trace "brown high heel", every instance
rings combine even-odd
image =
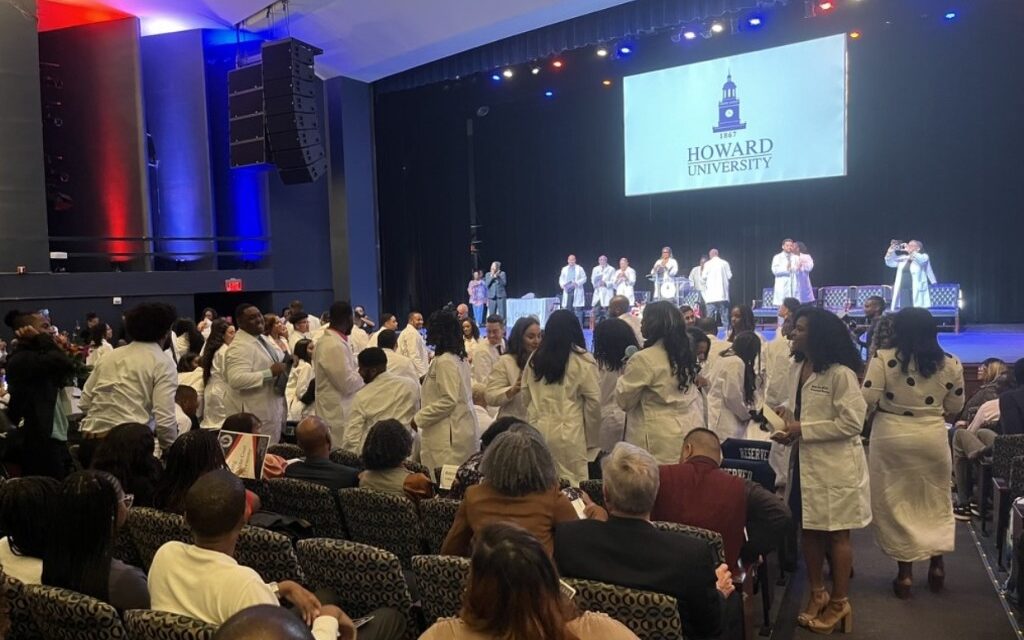
[[[797,616],[797,624],[803,627],[807,627],[810,621],[819,616],[823,610],[827,607],[830,599],[828,592],[823,587],[819,589],[813,589],[808,603],[804,611]]]
[[[895,578],[892,582],[893,590],[896,597],[902,600],[908,600],[911,596],[912,578],[905,582],[899,578]]]
[[[843,633],[852,633],[852,609],[847,597],[840,600],[831,600],[819,616],[811,620],[808,624],[808,629],[818,634],[829,635],[838,628]]]

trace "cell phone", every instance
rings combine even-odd
[[[361,617],[353,621],[353,626],[357,629],[363,626],[370,621],[374,619],[374,616],[370,615],[370,616]]]
[[[571,486],[561,490],[564,495],[571,501],[582,499],[580,489]]]

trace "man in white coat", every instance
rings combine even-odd
[[[892,242],[885,256],[886,266],[897,269],[893,289],[893,310],[911,306],[927,308],[931,306],[930,291],[929,285],[937,281],[931,266],[928,254],[924,253],[922,242],[912,239],[906,246],[906,252],[897,253],[897,242]]]
[[[731,267],[728,262],[720,258],[718,250],[713,248],[708,252],[709,260],[704,264],[702,275],[705,289],[704,298],[708,308],[708,317],[714,317],[721,323],[728,319],[729,313],[729,283],[732,277]]]
[[[699,260],[698,264],[690,270],[688,277],[690,283],[691,289],[698,292],[698,303],[701,317],[706,316],[707,311],[706,308],[704,294],[704,283],[702,275],[703,266],[708,260],[708,255],[702,255]]]
[[[422,314],[413,310],[408,316],[407,324],[399,335],[397,351],[412,361],[418,375],[421,379],[426,374],[429,363],[429,354],[423,337],[420,333],[424,323]]]
[[[561,270],[558,282],[562,292],[562,308],[567,309],[573,312],[582,326],[583,320],[583,310],[585,306],[585,295],[584,288],[587,277],[584,269],[576,264],[576,255],[568,255],[567,264]]]
[[[355,394],[363,387],[364,383],[358,372],[358,364],[349,344],[349,335],[353,326],[353,313],[351,305],[343,300],[331,305],[329,325],[316,345],[313,356],[315,387],[315,413],[327,423],[331,430],[332,440],[338,443],[344,442],[344,433]]]
[[[792,239],[787,238],[782,243],[781,252],[775,255],[772,260],[771,267],[772,272],[775,277],[773,300],[774,306],[779,307],[785,298],[797,298],[796,292],[797,288],[796,277],[799,259],[796,254],[796,245]]]
[[[344,450],[360,454],[368,432],[378,421],[386,419],[396,419],[408,428],[420,406],[420,388],[419,384],[388,370],[388,361],[383,349],[370,347],[362,351],[358,356],[359,374],[365,384],[355,395],[341,446]]]
[[[603,255],[598,258],[598,265],[593,268],[591,275],[591,283],[594,288],[591,305],[592,309],[592,324],[596,324],[607,318],[607,309],[614,292],[613,281],[616,270],[608,264],[608,258]]]
[[[504,320],[499,316],[493,315],[488,317],[485,324],[486,332],[486,337],[476,344],[471,355],[471,368],[474,389],[485,387],[492,371],[498,359],[507,349],[505,337],[505,329]]]
[[[636,273],[634,269],[629,266],[628,258],[622,257],[619,262],[619,268],[614,274],[612,280],[616,296],[622,296],[627,299],[629,306],[635,305],[635,296],[634,289],[636,282]]]
[[[410,359],[396,352],[398,335],[394,330],[388,329],[382,329],[374,334],[378,339],[378,345],[385,353],[388,363],[388,371],[407,378],[420,385],[420,377],[417,372],[413,363]]]
[[[262,424],[260,433],[269,435],[271,444],[279,442],[286,413],[284,396],[276,392],[275,379],[286,371],[286,365],[278,360],[277,353],[265,339],[263,314],[255,305],[243,304],[236,311],[236,320],[239,330],[226,350],[224,378],[229,389],[224,399],[225,416],[244,412],[254,414]]]

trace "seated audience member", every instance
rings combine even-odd
[[[586,612],[579,614],[573,604],[560,590],[558,573],[542,544],[528,531],[513,524],[495,523],[482,529],[474,543],[467,589],[463,595],[459,618],[440,618],[421,636],[419,640],[480,640],[500,638],[504,640],[541,640],[574,638],[578,640],[635,640],[636,636],[621,623],[601,613]]]
[[[134,423],[126,423],[113,428],[107,437],[100,442],[91,462],[91,469],[107,472],[117,478],[125,492],[134,496],[133,506],[146,507],[153,507],[155,490],[163,471],[159,461],[154,457],[155,445],[155,437],[149,425]]]
[[[384,328],[373,335],[377,338],[377,346],[384,350],[387,360],[387,366],[388,370],[395,374],[405,377],[419,384],[420,380],[417,371],[413,362],[410,358],[397,352],[398,336],[395,330]]]
[[[278,605],[265,604],[252,606],[242,610],[232,616],[222,624],[214,635],[212,640],[315,640],[309,629],[297,616]],[[349,629],[347,622],[339,617],[339,637],[343,640],[351,640],[356,636]],[[335,616],[336,614],[329,604],[320,609],[324,615]]]
[[[1024,358],[1015,361],[1014,370],[1014,376],[1018,386],[1015,390],[1004,393],[999,399],[1000,415],[999,429],[1001,433],[1007,435],[1024,433]]]
[[[222,429],[226,431],[251,434],[260,433],[261,421],[256,415],[249,413],[238,413],[227,417],[223,424]],[[283,477],[288,463],[283,457],[274,454],[266,453],[264,459],[262,477],[266,479]]]
[[[112,556],[113,545],[119,530],[125,523],[133,497],[125,494],[116,478],[105,472],[91,470],[73,473],[62,482],[55,504],[55,526],[51,526],[43,557],[42,584],[72,590],[101,600],[120,610],[150,608],[150,598],[145,575],[141,569],[126,564]]]
[[[356,487],[358,483],[358,470],[334,462],[329,459],[332,444],[330,430],[324,421],[315,415],[304,418],[297,426],[296,431],[297,444],[304,451],[304,458],[300,461],[292,461],[285,470],[285,477],[311,482],[325,486],[334,491],[339,489]]]
[[[198,478],[210,471],[226,468],[226,462],[218,438],[218,431],[203,429],[184,433],[164,455],[165,470],[157,486],[154,497],[154,508],[178,514],[184,514],[185,498],[188,491]],[[260,500],[253,492],[246,491],[247,507],[246,520],[254,512],[260,510]]]
[[[155,554],[149,573],[153,609],[184,615],[219,626],[238,612],[255,605],[279,605],[279,598],[290,603],[312,629],[313,636],[318,640],[333,640],[338,637],[341,624],[345,624],[341,637],[355,638],[355,632],[349,620],[335,607],[323,607],[314,595],[293,581],[267,583],[251,568],[240,566],[234,558],[237,542],[245,522],[245,491],[241,481],[227,470],[215,470],[201,477],[188,492],[185,502],[185,518],[196,544],[188,544],[176,541],[165,543]],[[360,638],[400,638],[404,632],[404,617],[392,610],[378,610],[373,613],[374,619],[359,631]]]
[[[656,460],[645,450],[627,443],[618,443],[609,455],[602,459],[603,491],[609,516],[607,522],[588,520],[560,523],[555,530],[555,562],[562,575],[671,595],[677,599],[686,638],[716,637],[719,633],[722,604],[719,594],[727,598],[734,590],[731,574],[725,564],[717,566],[707,543],[683,534],[658,530],[650,522],[650,514],[659,488],[659,468]]]
[[[723,538],[726,560],[733,572],[739,574],[739,557],[750,558],[776,547],[791,520],[790,511],[781,498],[757,484],[740,478],[720,469],[722,457],[719,439],[713,431],[704,428],[692,430],[685,438],[680,464],[660,466],[660,486],[651,516],[653,520],[674,522],[699,527],[720,533]]]
[[[314,375],[312,364],[312,356],[315,348],[313,341],[306,339],[301,339],[294,343],[293,351],[295,363],[290,372],[285,391],[285,398],[287,406],[287,421],[297,422],[314,413],[315,392]]]
[[[348,415],[348,422],[344,430],[344,439],[340,446],[344,450],[356,453],[362,451],[367,436],[373,426],[383,420],[393,419],[408,428],[420,406],[420,385],[403,376],[388,370],[388,357],[381,348],[369,347],[358,354],[358,371],[365,385],[355,393]]]
[[[41,580],[43,558],[48,532],[53,526],[57,496],[60,484],[56,479],[43,476],[30,476],[8,480],[0,486],[0,528],[6,535],[0,542],[0,568],[4,575],[14,578],[25,584],[39,584]]]
[[[980,383],[980,387],[967,401],[955,423],[958,426],[969,426],[983,403],[998,399],[999,395],[1007,389],[1007,378],[1010,373],[1009,368],[1003,360],[996,358],[987,358],[978,368],[978,379]]]
[[[487,448],[497,436],[508,430],[511,426],[522,422],[519,418],[512,416],[497,418],[481,435],[481,450],[475,453],[459,466],[448,497],[452,499],[461,500],[464,496],[467,488],[478,484],[483,480],[483,475],[479,468],[480,463]]]
[[[413,440],[410,431],[399,421],[391,419],[377,422],[370,430],[362,449],[362,459],[365,469],[359,475],[359,487],[406,496],[414,500],[429,498],[433,496],[431,480],[421,473],[413,473],[402,464],[411,455]]]
[[[199,420],[197,414],[199,407],[199,396],[195,389],[189,386],[179,384],[175,394],[175,415],[178,428],[178,435],[199,428]]]
[[[542,435],[534,428],[524,423],[517,423],[496,438],[484,454],[481,464],[484,480],[479,484],[468,488],[458,510],[453,524],[442,546],[441,555],[469,555],[474,534],[490,524],[500,521],[518,524],[535,536],[549,555],[553,553],[555,524],[577,520],[578,515],[566,495],[560,491],[554,461]],[[595,505],[587,505],[588,516],[604,520],[607,516],[603,509]]]

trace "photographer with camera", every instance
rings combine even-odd
[[[923,252],[923,244],[916,239],[905,243],[893,239],[884,257],[886,266],[897,269],[893,290],[893,309],[897,310],[907,307],[918,307],[927,308],[931,306],[929,286],[937,281],[931,267],[928,254]]]

